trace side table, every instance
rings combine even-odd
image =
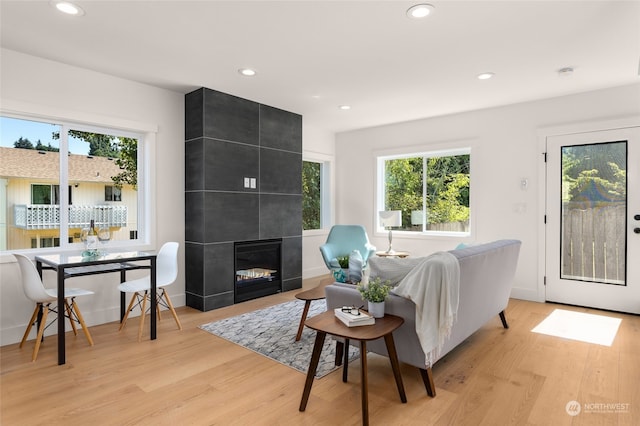
[[[369,424],[368,411],[368,391],[366,342],[383,337],[385,341],[401,402],[406,404],[407,400],[400,371],[399,363],[392,333],[403,324],[404,320],[400,316],[386,315],[382,318],[376,318],[375,324],[366,326],[350,327],[345,326],[335,315],[333,311],[328,311],[304,321],[306,326],[317,331],[316,337],[300,406],[298,411],[305,411],[324,342],[327,333],[345,339],[345,359],[348,355],[349,340],[358,340],[360,344],[361,374],[361,389],[362,419],[365,426]],[[343,367],[343,382],[347,382],[347,373],[348,363],[346,358]]]
[[[307,317],[311,302],[311,301],[325,299],[325,287],[333,283],[333,279],[329,278],[325,278],[315,287],[301,292],[296,294],[295,297],[300,300],[304,300],[305,302],[298,329],[295,341],[299,341],[301,337],[304,326],[305,321]]]

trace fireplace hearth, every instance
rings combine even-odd
[[[235,256],[235,270],[234,303],[237,303],[281,292],[282,288],[281,272],[282,268],[281,261],[281,253],[282,239],[277,239],[267,240],[235,242],[234,246]]]

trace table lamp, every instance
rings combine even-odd
[[[391,211],[380,211],[379,213],[380,225],[386,229],[389,229],[389,233],[388,237],[389,241],[389,247],[385,254],[394,254],[395,252],[392,248],[392,227],[397,227],[402,225],[402,214],[401,210],[393,210]]]

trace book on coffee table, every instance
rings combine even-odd
[[[342,308],[335,308],[334,311],[336,317],[343,322],[346,326],[351,327],[369,325],[375,324],[375,318],[365,311],[359,310],[359,315],[353,314],[352,313],[343,311]]]

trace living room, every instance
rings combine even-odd
[[[516,87],[533,84],[510,73],[512,64],[501,62],[501,68],[494,68],[489,59],[514,56],[509,62],[517,63],[514,51],[497,49],[478,69],[463,70],[472,81],[475,102],[489,97],[503,78],[502,92],[514,94],[495,104],[474,103],[448,86],[460,106],[445,105],[450,96],[433,96],[443,108],[402,115],[402,101],[395,103],[387,87],[376,87],[370,80],[359,83],[353,73],[345,85],[363,86],[362,91],[373,95],[359,98],[349,111],[338,110],[338,105],[353,102],[348,99],[308,100],[331,106],[331,112],[319,113],[311,103],[309,115],[292,100],[272,101],[263,86],[270,86],[272,91],[287,91],[286,80],[259,80],[283,70],[261,67],[253,80],[237,74],[237,69],[251,60],[243,55],[232,57],[238,63],[229,72],[234,79],[215,75],[225,86],[187,72],[184,79],[142,81],[123,77],[109,67],[98,68],[56,55],[55,49],[67,50],[65,43],[52,48],[47,40],[47,30],[52,36],[69,30],[79,43],[75,47],[78,59],[104,55],[101,45],[82,46],[82,38],[97,37],[87,28],[67,19],[52,28],[42,27],[38,43],[20,48],[5,32],[16,23],[10,2],[2,2],[1,112],[23,117],[68,120],[101,126],[144,129],[155,135],[151,146],[152,220],[146,249],[158,249],[166,241],[185,243],[185,94],[203,86],[303,115],[303,157],[328,160],[331,165],[332,223],[365,225],[371,241],[379,249],[387,248],[387,232],[377,226],[376,157],[400,153],[470,148],[472,161],[471,233],[460,238],[409,235],[394,231],[394,248],[424,257],[438,250],[450,250],[461,242],[476,243],[514,237],[523,242],[513,287],[512,298],[544,304],[545,137],[562,133],[587,132],[613,126],[637,126],[640,114],[640,83],[638,82],[638,2],[588,2],[593,8],[576,20],[576,33],[564,33],[583,50],[561,49],[564,56],[552,52],[553,42],[564,39],[545,38],[539,53],[530,33],[522,49],[533,58],[526,63],[539,74],[548,93],[517,95]],[[6,275],[2,276],[1,321],[2,346],[19,343],[32,305],[21,295],[18,283],[7,284]],[[117,320],[118,292],[114,289],[113,277],[95,277],[81,283],[93,289],[99,297],[83,300],[83,311],[90,326],[105,327]],[[329,228],[304,233],[302,238],[303,279],[312,280],[328,273],[317,248],[326,240]],[[184,272],[169,290],[185,324],[199,325],[214,320],[222,314],[212,312],[202,321],[196,316],[206,314],[186,309]],[[621,44],[621,53],[609,59],[627,70],[608,79],[606,69],[593,73],[581,61],[600,60],[613,50],[612,45]],[[130,34],[140,56],[159,57],[162,51],[144,37],[144,22],[150,18],[138,16],[140,24]],[[372,70],[380,60],[368,51],[359,55],[357,46],[352,46],[351,54]],[[535,9],[545,19],[559,6],[566,19],[573,8],[587,7],[578,1],[574,5],[548,5],[548,15]],[[45,347],[36,363],[38,368],[54,368],[54,350],[47,353]],[[535,52],[542,57],[554,56],[554,67],[543,70],[535,63]],[[450,54],[453,66],[447,70],[455,85],[461,71],[456,54]],[[18,23],[35,31],[40,27],[23,14],[34,10],[19,11]],[[299,397],[303,382],[292,379],[282,386]],[[496,72],[494,78],[486,82],[477,81],[475,75],[483,70]],[[181,56],[165,59],[168,63],[203,53],[186,48]],[[272,381],[282,370],[260,362],[259,366],[273,374],[263,379]],[[47,2],[34,2],[29,8],[36,8],[37,3],[48,10],[38,13],[39,19],[54,12]],[[158,340],[175,333],[164,320]],[[335,64],[323,70],[337,72],[345,58],[337,54]],[[559,76],[557,70],[567,66],[576,66],[572,76]],[[330,403],[306,413],[317,420]],[[229,361],[239,350],[217,345],[231,351],[220,356]],[[346,422],[359,420],[357,397],[352,395],[355,417]],[[388,117],[372,123],[369,118],[386,110]],[[409,2],[397,2],[404,21]],[[520,22],[530,15],[503,17],[505,21]],[[147,388],[159,387],[161,379],[147,379]],[[409,399],[427,398],[414,387]],[[406,69],[398,65],[395,79],[402,80]],[[179,270],[185,271],[184,249],[179,258]],[[434,19],[447,7],[437,4]],[[585,26],[591,21],[599,30],[592,32]],[[313,28],[318,31],[328,24],[318,21]],[[428,415],[428,410],[415,409],[414,415]],[[378,29],[363,27],[362,32],[383,32]],[[438,36],[439,43],[447,44],[447,36]],[[537,25],[543,31],[546,24],[543,18]],[[298,93],[298,96],[312,97],[315,93]],[[282,413],[282,423],[287,423],[288,413]],[[83,350],[81,341],[71,350]],[[338,27],[348,34],[346,22]],[[85,5],[90,19],[91,1]],[[271,401],[256,402],[266,408]],[[428,67],[417,72],[428,76]],[[557,29],[563,20],[549,26]],[[602,46],[593,41],[602,36]],[[640,404],[636,395],[634,413]],[[423,91],[419,99],[430,99]],[[180,334],[169,339],[179,342]],[[288,32],[279,36],[295,38]],[[147,351],[133,356],[147,356]]]

